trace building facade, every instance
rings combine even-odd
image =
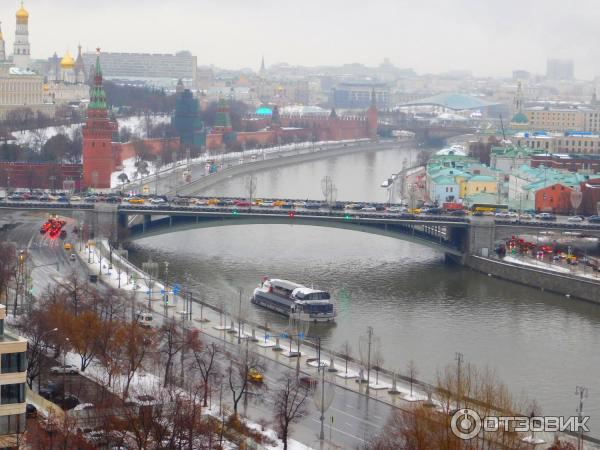
[[[372,104],[373,96],[375,99],[376,106],[381,109],[389,107],[390,103],[390,89],[385,83],[357,82],[342,82],[332,89],[332,105],[334,108],[347,109],[366,109]]]
[[[121,53],[109,53],[102,53],[102,65],[104,78],[114,80],[133,80],[146,81],[150,84],[161,84],[168,81],[172,81],[174,85],[180,79],[195,86],[197,79],[197,57],[192,55],[188,52],[180,52],[176,54]],[[95,53],[83,53],[83,61],[87,67],[93,67],[96,57]]]
[[[16,449],[20,448],[18,436],[25,432],[26,422],[26,405],[25,390],[27,363],[26,358],[27,340],[13,335],[4,330],[4,321],[6,317],[6,309],[5,305],[0,305],[0,449]]]

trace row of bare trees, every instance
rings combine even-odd
[[[267,438],[245,426],[239,415],[242,403],[261,401],[267,395],[275,404],[273,424],[286,447],[291,427],[306,411],[311,392],[299,384],[294,376],[286,377],[269,393],[263,383],[251,382],[251,370],[265,370],[260,358],[247,348],[230,352],[213,342],[207,341],[198,330],[174,319],[166,319],[159,328],[151,330],[141,327],[136,320],[136,303],[130,294],[104,287],[102,291],[72,273],[62,282],[46,290],[36,301],[29,304],[18,325],[19,331],[29,339],[27,383],[32,389],[49,363],[48,355],[58,357],[68,352],[78,355],[80,371],[85,372],[93,364],[101,369],[105,375],[99,381],[105,393],[99,396],[97,407],[118,412],[106,415],[103,429],[133,448],[150,449],[160,442],[161,448],[189,449],[218,448],[224,441],[237,442],[249,437],[262,443]],[[152,406],[128,407],[126,402],[135,400],[140,393],[131,387],[135,376],[142,371],[160,373],[161,383],[151,390]],[[54,425],[61,430],[52,444],[43,439],[30,448],[76,448],[81,438],[73,431],[74,425],[67,416]],[[218,394],[219,402],[230,405],[231,417],[203,414]],[[222,411],[230,410],[223,405]]]
[[[483,431],[475,437],[468,440],[462,439],[453,433],[452,428],[453,417],[467,409],[475,411],[481,418],[495,416],[541,416],[539,408],[535,401],[529,401],[523,396],[513,396],[490,368],[480,369],[470,364],[464,366],[449,365],[438,373],[435,389],[436,401],[432,403],[416,402],[410,407],[395,410],[380,433],[363,446],[363,450],[426,450],[433,449],[456,450],[510,449],[523,450],[533,448],[534,436],[514,431],[514,427],[501,427],[496,431]],[[550,449],[555,450],[575,450],[571,443],[557,440]]]

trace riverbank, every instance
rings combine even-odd
[[[474,270],[508,281],[547,291],[590,302],[600,305],[600,281],[589,278],[571,276],[557,271],[535,266],[471,255],[466,258],[465,265]]]

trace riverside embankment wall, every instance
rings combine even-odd
[[[594,303],[600,304],[600,280],[586,279],[582,277],[573,277],[556,272],[533,267],[529,267],[505,262],[488,258],[471,255],[467,256],[465,265],[473,269],[486,274],[490,274],[498,278],[510,281],[564,295],[568,295]]]
[[[177,189],[177,193],[181,195],[188,195],[201,193],[201,191],[232,177],[280,167],[290,165],[332,157],[340,156],[353,153],[374,151],[397,148],[409,148],[414,147],[415,142],[411,140],[409,141],[395,142],[370,143],[358,144],[328,148],[324,148],[318,151],[302,153],[294,155],[285,155],[264,160],[259,160],[238,165],[226,168],[216,173],[202,177],[184,186]]]

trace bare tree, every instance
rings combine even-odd
[[[218,352],[218,348],[215,343],[211,343],[206,346],[198,345],[200,346],[191,346],[191,350],[194,358],[194,366],[199,370],[203,385],[203,407],[208,407],[207,401],[210,383],[214,377],[215,361],[215,357]],[[193,332],[199,333],[195,329]]]
[[[251,369],[258,369],[262,367],[259,358],[253,354],[249,354],[246,349],[245,355],[231,358],[229,367],[227,371],[228,383],[232,396],[234,413],[237,417],[239,402],[246,394],[251,393],[250,388],[251,387],[249,374]],[[259,390],[261,387],[256,386]]]
[[[184,342],[182,334],[178,327],[177,322],[173,319],[167,319],[160,331],[159,335],[161,339],[160,353],[163,355],[165,366],[165,372],[163,386],[167,387],[171,379],[171,374],[173,366],[173,362],[176,355],[182,350]]]
[[[307,413],[307,407],[310,391],[305,387],[299,384],[295,378],[287,376],[283,381],[274,394],[274,417],[276,424],[278,434],[283,443],[283,449],[287,450],[288,446],[288,437],[292,424]]]

